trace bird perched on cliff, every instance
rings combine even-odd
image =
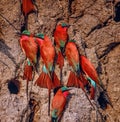
[[[99,81],[97,72],[96,72],[95,68],[92,64],[85,56],[81,55],[80,56],[80,62],[81,68],[84,73],[86,77],[86,78],[91,86],[90,87],[90,98],[93,99],[94,99],[95,95],[96,83],[98,84]]]
[[[52,101],[52,109],[51,122],[58,122],[60,119],[62,115],[65,108],[66,102],[67,104],[67,98],[69,94],[70,96],[69,90],[71,90],[66,87],[64,85],[63,87],[57,88],[53,91],[55,91],[55,94]]]
[[[101,84],[99,80],[98,75],[93,65],[92,64],[85,56],[81,55],[80,55],[74,42],[74,40],[73,40],[69,42],[68,42],[66,46],[65,53],[67,58],[70,65],[71,67],[72,65],[73,71],[74,72],[70,72],[70,77],[69,75],[67,86],[70,86],[81,87],[89,101],[92,106],[94,107],[89,98],[87,95],[85,88],[87,86],[91,87],[90,88],[90,98],[93,99],[94,99],[95,95],[96,86],[99,86],[100,90],[100,97],[99,95],[98,101],[99,103],[101,108],[104,109],[108,106],[106,105],[109,104],[112,106],[112,105],[107,94],[104,89],[102,84]]]
[[[44,63],[42,71],[39,77],[36,81],[35,84],[36,84],[41,87],[44,88],[48,88],[49,98],[49,106],[48,115],[50,111],[50,95],[51,89],[55,88],[56,87],[60,86],[60,82],[55,72],[54,71],[55,65],[54,67],[55,63],[54,65],[55,53],[55,49],[50,39],[45,35],[45,36],[41,34],[39,34],[35,36],[39,39],[36,39],[36,40],[38,43],[40,47],[40,51],[41,57],[43,61],[43,65]]]
[[[68,31],[67,33],[68,29],[69,26],[65,23],[61,23],[63,24],[58,24],[55,29],[54,34],[54,42],[56,46],[57,52],[57,64],[59,65],[60,69],[60,77],[62,81],[62,69],[64,65],[64,59],[63,55],[64,55],[65,46],[68,40]]]
[[[27,29],[28,15],[33,12],[37,14],[38,14],[38,8],[36,4],[35,5],[35,0],[20,0],[21,4],[21,12],[23,13],[24,17],[24,24],[25,28],[23,30]]]
[[[86,84],[86,80],[82,78],[85,78],[81,76],[83,75],[81,75],[82,71],[80,66],[79,57],[79,53],[77,47],[75,43],[75,40],[71,40],[66,44],[65,53],[65,54],[69,63],[70,66],[72,66],[73,71],[71,71],[69,77],[68,81],[67,86],[71,86],[80,87],[84,90],[84,85]],[[80,80],[81,77],[83,81]]]
[[[87,80],[84,76],[84,73],[81,67],[82,67],[80,63],[80,56],[79,52],[77,48],[77,45],[75,44],[75,40],[71,40],[66,44],[65,53],[65,54],[69,63],[70,66],[72,66],[73,71],[71,71],[69,76],[67,86],[70,87],[75,87],[79,88],[80,87],[84,92],[91,105],[94,107],[90,100],[90,98],[89,98],[85,89],[85,87],[88,83],[88,78]],[[95,89],[91,88],[91,96],[94,95],[94,90]]]
[[[21,37],[19,41],[20,41],[20,45],[22,49],[22,50],[26,56],[27,58],[27,62],[24,68],[23,79],[26,80],[27,80],[26,90],[27,96],[27,100],[28,98],[28,82],[33,80],[33,68],[37,69],[35,70],[38,71],[37,68],[38,70],[38,64],[40,55],[39,52],[39,48],[36,42],[35,41],[34,36],[33,38],[33,34],[32,36],[29,31],[25,30],[22,32],[22,33]]]
[[[107,94],[106,91],[103,86],[102,82],[100,82],[97,72],[94,66],[93,65],[85,56],[81,55],[80,56],[80,62],[82,70],[84,73],[86,78],[89,82],[90,86],[90,98],[93,99],[94,99],[95,95],[96,86],[98,86],[100,91],[100,94],[98,100],[99,103],[101,108],[104,109],[108,108],[107,107],[107,103],[108,104],[112,105],[110,106],[113,107]]]
[[[33,65],[36,69],[37,71],[38,65],[40,54],[39,47],[35,40],[35,39],[31,33],[30,35],[30,32],[26,30],[25,29],[22,33],[22,34],[19,41],[20,41],[20,45],[22,49],[22,50],[26,56],[29,60],[32,66]]]

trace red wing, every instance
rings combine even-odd
[[[55,50],[53,46],[51,41],[50,40],[46,35],[44,38],[44,41],[42,45],[40,50],[41,52],[41,56],[48,70],[49,70],[49,67],[53,65],[55,54]]]
[[[98,75],[95,68],[89,60],[84,56],[80,56],[81,66],[83,71],[92,79],[97,83],[99,82],[98,79]]]
[[[59,96],[56,92],[56,94],[53,99],[52,102],[52,109],[57,109],[58,110],[57,115],[60,116],[60,115],[64,109],[66,103],[66,99],[63,95],[62,92]],[[58,90],[58,92],[59,92],[59,91]]]
[[[79,53],[75,44],[71,42],[69,42],[66,46],[65,53],[67,58],[70,65],[74,68],[75,65],[79,63]]]
[[[90,89],[90,98],[93,99],[94,99],[95,95],[95,89],[96,88],[92,87]]]
[[[29,14],[30,12],[35,11],[35,8],[33,3],[32,0],[22,0],[22,9],[23,13],[25,16]]]
[[[75,87],[79,88],[80,87],[79,80],[75,74],[74,72],[70,72],[70,73],[67,84],[68,87]]]
[[[44,88],[52,89],[56,87],[60,86],[60,83],[59,79],[58,79],[56,74],[54,72],[54,81],[52,81],[48,74],[47,74],[43,72],[42,72],[39,77],[36,81],[35,84],[37,84],[39,87]]]
[[[33,76],[32,78],[33,74],[32,76],[33,67],[28,65],[27,63],[24,68],[24,72],[23,79],[26,79],[28,81],[32,81],[32,80]]]
[[[36,84],[40,87],[43,88],[47,88],[47,84],[46,73],[42,72],[39,77],[36,81],[35,84]]]
[[[26,57],[29,58],[30,61],[34,63],[37,63],[37,54],[38,48],[37,44],[34,39],[33,37],[25,38],[23,35],[20,40],[20,43],[22,48],[25,53]]]

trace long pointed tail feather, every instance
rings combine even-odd
[[[80,59],[81,67],[84,73],[86,74],[98,84],[99,84],[98,75],[94,66],[93,65],[85,56],[81,55],[80,54]]]
[[[53,82],[51,79],[48,73],[42,72],[39,77],[36,81],[35,84],[36,84],[40,87],[44,88],[48,88],[48,98],[49,96],[48,100],[49,98],[48,105],[48,115],[50,115],[50,105],[51,93],[51,89],[55,88],[56,87],[60,86],[60,82],[59,79],[58,79],[56,74],[55,73],[56,72],[52,72],[55,74],[53,75],[54,77],[53,78]]]
[[[75,87],[84,89],[85,86],[88,82],[84,77],[82,74],[78,77],[75,73],[71,71],[68,79],[67,86],[70,87]]]
[[[33,74],[32,76],[33,71],[32,73],[33,69],[33,67],[28,65],[27,63],[24,68],[23,79],[25,80],[26,78],[27,81],[31,81],[33,78]]]
[[[71,71],[68,79],[67,86],[70,87],[75,87],[79,88],[80,86],[79,87],[79,82],[74,72]]]
[[[61,83],[57,76],[55,72],[54,71],[54,76],[53,87],[51,88],[55,88],[61,86]]]
[[[94,101],[95,95],[95,88],[92,86],[90,89],[90,99],[93,99]]]
[[[26,92],[27,100],[28,102],[28,98],[29,94],[28,91],[28,87],[29,81],[32,81],[33,79],[33,73],[32,75],[33,71],[33,67],[30,65],[26,64],[24,68],[23,79],[27,81],[26,86]]]
[[[38,78],[35,82],[35,85],[36,83],[39,87],[43,88],[47,88],[47,82],[48,78],[47,80],[47,74],[43,72],[42,71]]]

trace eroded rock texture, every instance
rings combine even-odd
[[[113,108],[109,107],[105,110],[100,110],[98,103],[96,103],[99,110],[100,114],[93,109],[86,97],[81,89],[74,88],[71,91],[71,95],[68,104],[61,120],[61,122],[104,122],[102,121],[111,122],[119,122],[120,120],[120,60],[120,1],[118,0],[48,0],[35,0],[38,6],[39,12],[38,17],[38,21],[36,21],[36,17],[34,13],[29,16],[28,27],[31,33],[36,33],[41,32],[47,34],[53,41],[53,31],[57,23],[64,21],[70,24],[69,31],[69,38],[76,40],[80,50],[81,54],[86,55],[95,66],[112,102]],[[22,79],[23,71],[25,56],[21,50],[19,43],[19,36],[16,32],[20,32],[20,28],[23,21],[23,17],[20,12],[20,0],[0,0],[0,122],[28,122],[49,122],[50,118],[47,111],[48,107],[48,90],[33,85],[35,80],[29,83],[29,97],[30,101],[27,102],[26,91],[26,81]],[[14,83],[15,78],[21,82],[17,85],[18,91],[13,94],[9,91],[8,86],[9,80],[13,80]],[[65,66],[63,70],[63,80],[64,84],[66,83],[68,78],[69,72],[69,67],[65,61]],[[10,24],[11,23],[17,30],[14,29]],[[1,16],[2,14],[5,18]],[[38,76],[36,74],[36,79]],[[7,19],[8,21],[4,20]]]

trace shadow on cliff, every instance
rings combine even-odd
[[[103,51],[105,52],[98,58],[101,58],[109,54],[110,52],[111,51],[119,45],[120,45],[120,42],[113,42],[108,45],[107,44],[107,48]]]
[[[4,40],[2,39],[0,39],[0,52],[1,52],[7,56],[16,66],[17,64],[13,56],[10,52],[11,48],[5,44]],[[1,62],[4,64],[5,64],[2,60]]]

